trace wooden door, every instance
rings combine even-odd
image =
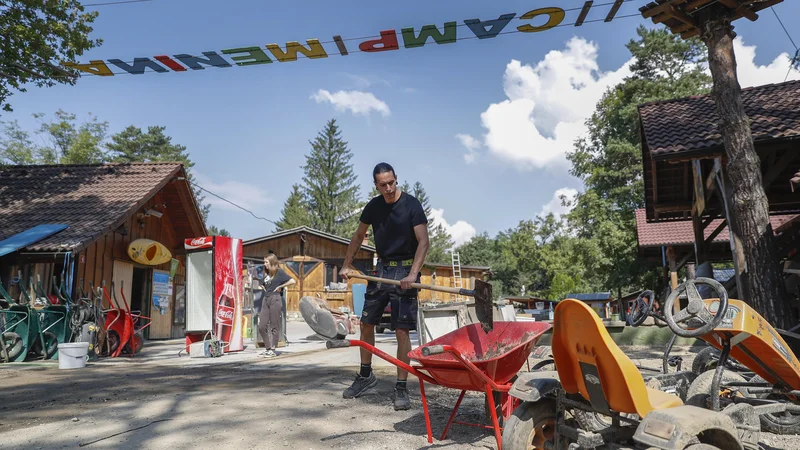
[[[119,303],[117,307],[125,309],[125,302],[120,294],[120,288],[122,287],[126,299],[131,299],[132,293],[133,271],[134,267],[132,263],[130,263],[114,259],[112,280],[114,284],[114,293],[108,292],[112,299]],[[109,286],[109,292],[112,287]]]

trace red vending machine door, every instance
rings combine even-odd
[[[215,320],[214,333],[218,338],[226,344],[224,348],[225,352],[236,351],[244,350],[243,333],[243,322],[242,255],[242,240],[221,236],[214,236],[214,316]]]

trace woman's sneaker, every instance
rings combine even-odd
[[[343,393],[343,398],[349,399],[361,396],[367,390],[376,386],[378,382],[377,378],[372,371],[368,377],[363,377],[359,374],[357,374],[355,379],[351,386],[346,389]]]

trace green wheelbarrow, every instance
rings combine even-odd
[[[37,282],[35,286],[30,282],[32,290],[36,293],[36,302],[45,306],[39,310],[39,321],[41,330],[48,350],[49,358],[58,359],[58,344],[68,342],[70,337],[68,324],[69,312],[66,305],[53,303],[46,294],[38,274],[37,275]]]
[[[21,289],[28,303],[22,304],[14,301],[0,282],[0,295],[10,306],[0,311],[4,327],[2,335],[3,339],[2,355],[4,360],[11,362],[17,362],[24,361],[30,355],[47,357],[43,349],[47,348],[39,323],[38,312],[30,306],[30,298],[25,290]]]

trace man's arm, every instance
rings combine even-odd
[[[415,254],[414,261],[408,276],[401,280],[401,289],[409,289],[411,284],[417,282],[417,277],[425,261],[429,247],[429,241],[427,224],[423,223],[414,227],[414,231],[418,242],[418,246]]]
[[[348,247],[343,265],[339,273],[345,282],[352,270],[351,267],[352,261],[362,244],[368,230],[369,225],[359,221],[359,226],[354,234]]]

